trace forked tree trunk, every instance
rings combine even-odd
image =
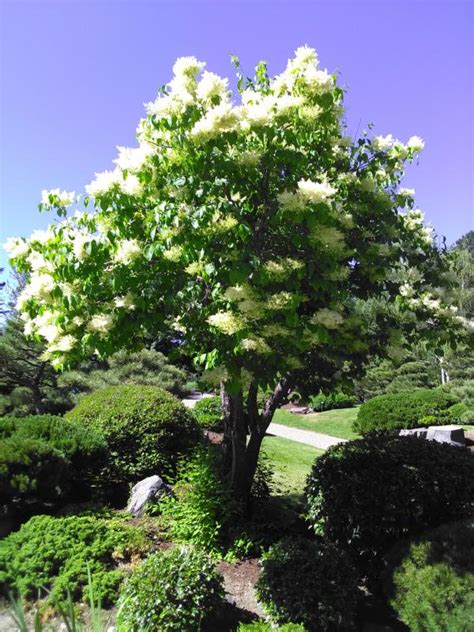
[[[258,386],[254,383],[251,384],[246,399],[241,391],[237,393],[230,393],[225,389],[225,385],[221,385],[221,397],[224,414],[223,468],[236,500],[247,505],[250,498],[250,493],[256,470],[262,441],[275,411],[286,399],[290,391],[290,381],[284,377],[278,384],[273,393],[265,403],[263,411],[259,412],[257,401]]]

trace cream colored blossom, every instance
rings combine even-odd
[[[390,149],[394,145],[395,141],[391,133],[386,136],[376,136],[373,140],[372,145],[376,151],[384,151]]]
[[[4,250],[8,252],[11,258],[24,257],[30,251],[30,247],[27,241],[20,238],[9,238],[3,245]]]
[[[106,171],[95,174],[95,179],[90,184],[86,185],[85,189],[89,196],[94,196],[94,197],[108,192],[114,187],[122,183],[122,177],[119,169],[116,168],[112,171]]]
[[[72,234],[73,238],[73,252],[76,258],[81,261],[87,256],[86,247],[90,242],[90,235],[85,233],[81,233],[77,232]]]
[[[180,76],[191,77],[193,78],[205,68],[205,62],[198,61],[195,56],[185,56],[177,59],[173,66],[173,72],[175,76],[180,77]]]
[[[42,244],[45,244],[55,238],[55,234],[54,234],[52,226],[50,226],[45,230],[40,230],[40,229],[33,231],[29,239],[30,243],[34,242],[38,242]]]
[[[202,77],[197,86],[197,98],[208,103],[218,96],[221,99],[225,99],[228,92],[228,78],[222,78],[214,73],[205,71],[202,76]]]
[[[297,212],[303,210],[305,206],[304,198],[296,193],[288,191],[284,191],[279,194],[277,198],[279,203],[282,210],[293,212]]]
[[[302,196],[309,201],[315,203],[325,202],[335,194],[338,191],[326,181],[318,182],[314,182],[308,179],[301,179],[298,183],[298,187]]]
[[[50,353],[55,352],[59,352],[66,353],[72,350],[76,343],[76,339],[71,335],[59,336],[55,341],[54,344],[48,347],[48,352]]]
[[[219,330],[224,334],[231,335],[235,333],[241,329],[241,324],[233,312],[219,312],[210,316],[207,320],[209,324]]]
[[[196,122],[190,132],[190,136],[199,141],[214,137],[226,132],[236,129],[239,123],[239,118],[237,113],[231,104],[224,102],[209,109],[203,118]]]
[[[407,145],[406,145],[408,149],[413,151],[414,153],[418,153],[422,151],[424,148],[425,144],[423,140],[423,139],[418,136],[413,136],[409,138]]]
[[[143,187],[138,177],[132,174],[128,174],[126,178],[122,180],[119,184],[122,191],[127,194],[132,196],[135,195],[139,195],[143,192]]]
[[[114,301],[115,306],[119,308],[123,308],[127,310],[132,311],[136,309],[136,306],[134,302],[133,296],[129,293],[127,295],[115,298]]]
[[[341,314],[327,308],[322,308],[315,313],[311,318],[311,323],[321,325],[327,329],[336,329],[345,321]]]
[[[91,318],[88,324],[88,329],[95,332],[100,333],[107,333],[111,326],[112,326],[113,320],[112,316],[108,314],[97,314]]]
[[[53,266],[51,262],[45,260],[44,256],[40,253],[36,251],[32,251],[28,257],[27,261],[33,271],[37,272],[41,271],[52,272]]]
[[[50,194],[56,198],[55,204],[56,202],[58,206],[65,207],[69,206],[74,203],[75,197],[75,192],[62,191],[58,188],[50,190],[43,189],[41,193],[41,200],[42,204],[46,206],[51,206],[49,199]]]
[[[253,351],[257,353],[263,355],[271,353],[271,349],[267,342],[261,338],[257,338],[253,337],[254,338],[246,338],[242,340],[242,344],[243,348],[247,351]]]
[[[163,252],[163,258],[164,258],[169,261],[175,262],[179,261],[182,255],[183,251],[182,247],[177,245],[174,245],[164,251]]]
[[[123,264],[127,264],[135,260],[141,255],[142,249],[140,244],[137,240],[133,239],[126,239],[121,241],[117,245],[117,250],[113,258],[115,262]]]
[[[268,299],[266,305],[268,309],[273,310],[280,310],[288,308],[288,307],[292,300],[292,296],[289,292],[284,291],[271,295]]]
[[[143,166],[150,155],[154,154],[154,150],[152,146],[145,143],[138,147],[132,148],[119,146],[117,147],[119,155],[113,162],[122,170],[133,172],[139,171]]]

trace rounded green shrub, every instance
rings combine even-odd
[[[358,577],[351,564],[347,555],[332,544],[324,544],[301,538],[289,538],[274,545],[261,557],[261,571],[256,586],[257,597],[272,620],[280,624],[295,622],[305,626],[309,631],[344,630],[353,629],[359,594],[357,581]]]
[[[455,415],[450,415],[448,409],[458,402],[457,398],[439,389],[419,389],[413,391],[382,395],[377,396],[360,406],[357,417],[353,425],[353,430],[359,434],[366,434],[373,431],[384,430],[394,430],[414,428],[420,425],[422,418],[430,417],[433,421],[431,425],[442,424],[448,424],[456,421]]]
[[[224,597],[223,580],[216,570],[213,562],[206,554],[196,549],[180,547],[164,551],[160,551],[152,554],[134,570],[125,585],[120,598],[117,625],[118,632],[141,632],[155,630],[163,632],[180,630],[194,632],[201,630],[202,623],[222,606]]]
[[[90,571],[95,594],[100,596],[105,606],[112,604],[117,597],[119,588],[124,576],[124,564],[132,558],[147,552],[148,548],[144,532],[139,527],[127,525],[124,518],[104,515],[85,515],[54,517],[42,515],[34,516],[17,531],[0,541],[0,585],[4,592],[9,591],[17,592],[27,599],[36,599],[39,592],[53,603],[65,603],[69,591],[74,601],[85,599],[84,589],[88,580],[88,567]]]
[[[309,403],[312,409],[317,412],[322,412],[335,409],[349,408],[354,406],[355,402],[355,398],[344,393],[335,391],[328,394],[325,394],[321,392],[317,395],[310,398]]]
[[[313,465],[306,487],[307,517],[315,532],[348,551],[362,576],[376,579],[382,555],[397,541],[448,521],[460,519],[474,514],[474,455],[455,447],[412,437],[399,437],[384,432],[329,448]]]
[[[193,409],[194,415],[200,426],[206,429],[218,432],[223,430],[224,416],[220,397],[216,396],[204,397],[196,403]]]
[[[199,428],[192,415],[176,397],[158,387],[137,385],[120,385],[99,390],[81,398],[76,407],[65,415],[68,419],[81,425],[84,431],[95,429],[101,432],[105,440],[107,448],[107,457],[104,464],[104,475],[118,481],[133,482],[154,474],[169,475],[174,472],[179,458],[190,451],[198,443],[200,435]]]
[[[396,551],[395,556],[399,561],[392,576],[391,604],[399,617],[412,632],[471,632],[474,628],[474,521],[470,521],[444,525],[425,535],[420,539]]]
[[[92,431],[86,433],[74,423],[60,417],[44,415],[21,418],[8,418],[0,419],[0,504],[12,509],[26,510],[26,504],[49,504],[67,501],[71,502],[84,497],[84,493],[92,485],[100,463],[104,455],[104,443],[100,433]]]

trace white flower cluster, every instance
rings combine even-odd
[[[281,208],[286,211],[300,211],[304,209],[307,203],[327,203],[337,193],[337,189],[329,184],[324,175],[319,183],[308,179],[301,179],[298,183],[298,188],[297,192],[285,191],[279,194],[277,198]]]
[[[337,329],[345,321],[342,315],[335,311],[327,308],[322,308],[313,315],[311,319],[311,323],[315,324],[319,324],[327,329]]]
[[[315,95],[319,95],[329,91],[334,87],[334,81],[332,76],[325,70],[320,70],[318,67],[319,63],[315,50],[307,46],[296,49],[294,58],[289,60],[285,71],[273,80],[272,87],[276,94],[283,94],[286,92],[292,92],[299,83],[303,85],[305,89]]]
[[[413,155],[419,153],[424,149],[425,143],[419,136],[411,136],[405,146],[401,141],[394,138],[391,133],[386,136],[375,136],[372,141],[372,146],[376,151],[383,152],[391,151],[394,156],[404,159],[411,153]]]
[[[130,263],[141,255],[142,249],[140,244],[137,240],[131,239],[126,239],[121,241],[117,244],[117,248],[116,252],[114,256],[114,261],[118,263],[126,265],[126,264]]]
[[[9,254],[10,258],[24,257],[28,254],[30,250],[30,246],[28,242],[21,238],[16,238],[12,237],[7,239],[7,240],[3,245],[4,250]]]
[[[220,311],[210,316],[207,320],[208,323],[223,333],[227,335],[231,335],[235,333],[241,329],[242,325],[237,317],[233,313],[228,311],[224,312]]]
[[[139,147],[132,148],[119,146],[117,148],[119,153],[118,157],[113,162],[123,171],[135,172],[140,171],[147,160],[149,156],[153,155],[155,150],[152,146],[146,143],[142,143]]]
[[[75,199],[75,192],[62,191],[58,188],[50,190],[43,189],[41,195],[41,202],[44,206],[49,207],[54,206],[63,207],[67,207],[74,203]]]

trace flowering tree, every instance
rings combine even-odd
[[[416,135],[405,144],[388,136],[371,138],[367,132],[354,140],[345,135],[342,91],[333,75],[319,68],[315,50],[299,47],[283,73],[271,79],[263,62],[257,66],[254,79],[243,78],[236,58],[239,100],[232,96],[227,80],[204,70],[204,64],[191,57],[177,59],[172,80],[147,107],[147,116],[139,122],[137,148],[120,148],[115,170],[97,174],[82,200],[87,210],[68,215],[66,209],[77,201],[76,195],[58,190],[44,191],[40,208],[56,210],[62,221],[25,239],[10,239],[7,245],[16,269],[29,274],[29,282],[17,301],[28,334],[42,337],[48,344],[47,357],[59,369],[93,353],[104,357],[119,348],[138,346],[145,336],[169,337],[208,371],[208,378],[220,383],[225,413],[224,466],[237,495],[246,496],[252,481],[262,440],[275,410],[295,387],[319,388],[351,377],[373,352],[385,354],[418,331],[427,337],[454,338],[457,321],[453,310],[443,306],[435,292],[441,259],[420,211],[414,208],[413,190],[399,188],[406,160],[411,162],[424,146]],[[262,410],[256,403],[259,389],[269,393]]]

